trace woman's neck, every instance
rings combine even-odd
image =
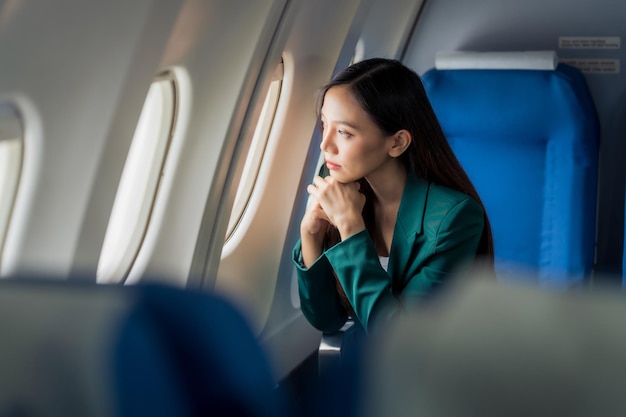
[[[396,206],[400,203],[407,177],[407,170],[400,164],[389,164],[386,169],[378,171],[366,177],[366,179],[371,188],[375,198],[375,204],[382,208],[390,206]]]
[[[394,164],[401,169],[396,169],[389,167],[384,171],[379,171],[374,175],[365,177],[372,190],[373,196],[370,207],[371,219],[368,226],[370,233],[373,238],[375,246],[379,256],[389,256],[391,248],[397,215],[401,201],[403,192],[407,177],[407,171],[402,167]]]

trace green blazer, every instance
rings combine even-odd
[[[394,230],[387,272],[381,265],[373,241],[365,229],[326,250],[309,268],[305,268],[301,259],[301,241],[297,242],[293,250],[293,258],[297,269],[301,307],[304,315],[313,326],[325,332],[334,332],[341,328],[349,317],[336,288],[335,274],[352,308],[356,319],[368,333],[385,322],[400,310],[410,306],[427,296],[457,268],[475,258],[484,225],[484,215],[482,207],[466,194],[428,182],[411,173],[407,177]]]

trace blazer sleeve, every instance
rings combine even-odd
[[[372,240],[366,231],[359,232],[326,251],[325,255],[335,271],[347,297],[353,307],[356,317],[368,333],[383,325],[405,306],[411,305],[433,292],[434,288],[442,283],[449,274],[464,263],[475,258],[484,225],[484,221],[482,207],[469,198],[458,203],[442,216],[431,237],[422,242],[422,247],[417,248],[406,266],[407,276],[402,280],[407,283],[399,295],[393,295],[392,279],[381,266]]]
[[[336,288],[335,277],[332,267],[325,255],[320,256],[308,269],[303,264],[301,258],[301,241],[299,240],[294,247],[292,255],[298,278],[298,286],[301,309],[307,319],[315,328],[328,333],[338,331],[348,319],[348,314],[342,303]]]

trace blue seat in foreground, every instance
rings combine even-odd
[[[436,67],[423,75],[425,88],[448,141],[476,187],[486,208],[493,229],[497,275],[500,280],[522,272],[548,286],[567,287],[580,282],[590,275],[594,265],[599,133],[599,123],[594,104],[583,74],[574,67],[558,63],[555,52],[535,52],[473,53],[458,52],[438,55]]]
[[[157,285],[140,285],[131,287],[72,284],[61,282],[33,282],[20,280],[0,281],[0,359],[2,370],[0,374],[0,410],[6,416],[87,416],[91,417],[132,416],[244,416],[265,417],[286,415],[286,409],[276,390],[270,367],[254,335],[241,315],[228,303],[216,296]]]

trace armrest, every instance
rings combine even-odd
[[[354,321],[350,318],[339,331],[332,333],[323,333],[322,335],[318,352],[318,371],[319,375],[323,375],[327,373],[331,370],[337,367],[341,357],[341,349],[343,342],[344,333],[354,325]]]

